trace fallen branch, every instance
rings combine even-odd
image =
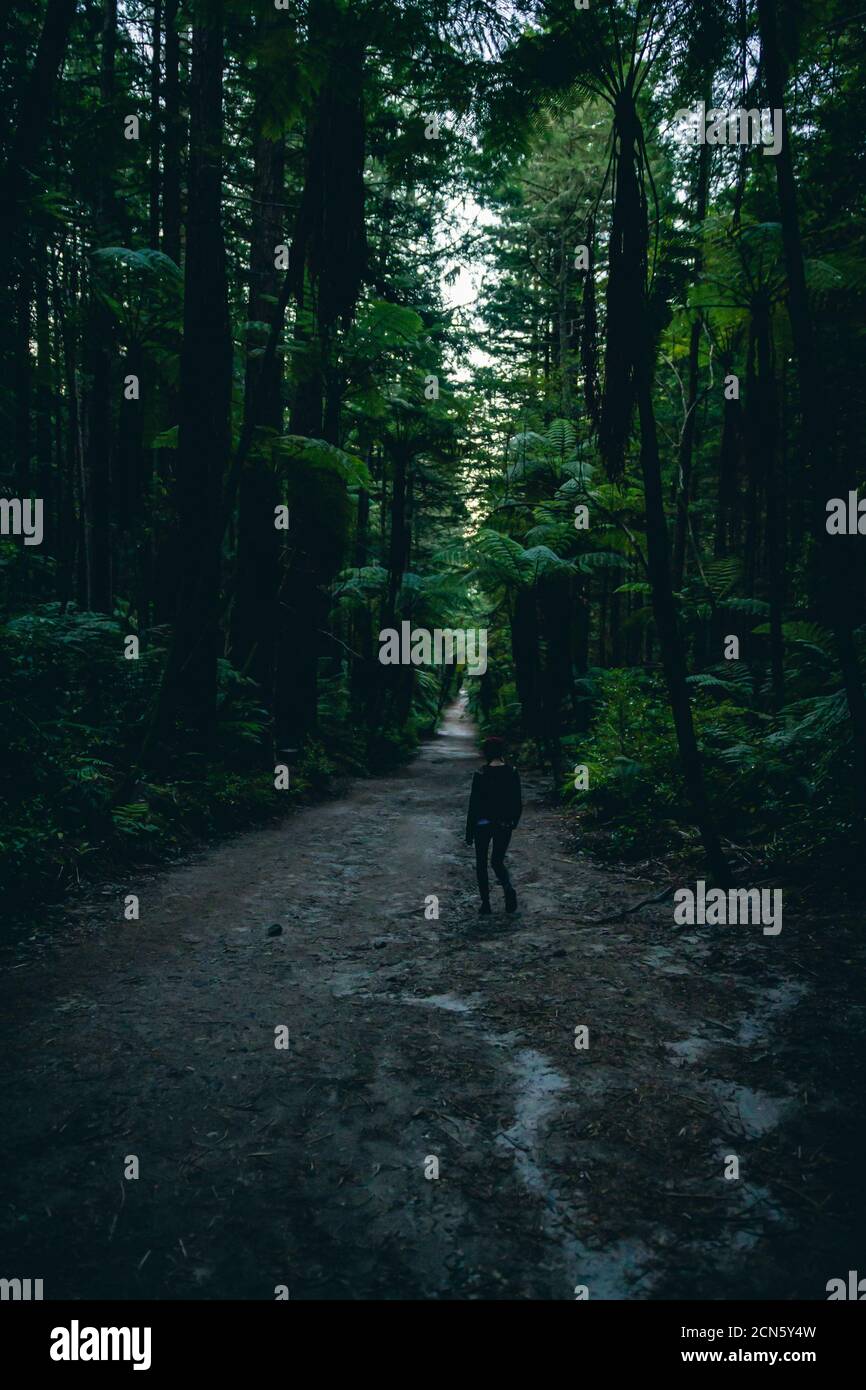
[[[580,924],[601,924],[618,920],[644,907],[661,901],[670,896],[676,889],[676,884],[672,884],[657,895],[644,899],[630,907],[623,909],[618,912],[601,917],[576,919]]]

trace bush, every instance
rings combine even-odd
[[[199,838],[237,828],[285,810],[286,794],[275,795],[272,767],[263,765],[263,742],[267,726],[254,683],[220,660],[218,674],[218,765],[202,767],[199,760],[179,753],[170,775],[159,778],[134,767],[143,729],[158,690],[166,651],[158,633],[143,645],[139,660],[126,660],[121,653],[128,625],[109,617],[50,605],[8,620],[0,629],[0,719],[7,733],[5,756],[0,767],[0,892],[9,911],[60,893],[75,879],[133,861],[158,858]],[[305,755],[288,801],[322,785],[332,769],[315,745]]]
[[[746,706],[733,685],[716,678],[692,681],[692,708],[712,810],[722,834],[738,844],[750,844],[774,860],[789,860],[807,853],[813,855],[849,836],[853,820],[850,731],[843,697],[838,692],[813,696],[789,705],[776,716]],[[564,800],[581,809],[586,826],[609,830],[609,852],[637,857],[666,850],[695,837],[694,820],[685,793],[672,719],[662,678],[632,668],[597,672],[598,696],[594,721],[587,737],[569,736],[561,741],[570,768],[583,762],[589,769],[589,790],[575,790],[571,770],[562,789]]]

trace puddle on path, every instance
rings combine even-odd
[[[690,1035],[685,1038],[663,1044],[670,1053],[688,1063],[704,1062],[708,1053],[716,1049],[728,1047],[744,1048],[757,1043],[769,1044],[773,1027],[783,1015],[792,1011],[809,992],[808,986],[797,980],[786,980],[755,995],[754,1009],[742,1012],[731,1020],[732,1031],[722,1034],[717,1031]]]
[[[800,981],[792,980],[785,980],[773,987],[761,992],[755,1011],[743,1015],[736,1021],[738,1030],[736,1037],[737,1044],[745,1046],[767,1037],[771,1024],[775,1023],[780,1016],[793,1010],[809,992],[808,986]]]
[[[401,996],[401,1002],[417,1005],[432,1007],[455,1013],[468,1014],[472,1012],[472,1005],[452,994],[445,993],[421,998],[407,995]]]
[[[714,1082],[711,1087],[734,1122],[739,1121],[748,1138],[761,1137],[779,1124],[790,1102],[747,1087],[725,1082]]]
[[[558,1248],[563,1265],[563,1297],[574,1297],[573,1288],[586,1284],[590,1298],[621,1299],[646,1296],[648,1288],[647,1273],[653,1263],[653,1252],[640,1241],[623,1240],[603,1250],[590,1249],[576,1236],[567,1212],[560,1207],[555,1181],[545,1169],[543,1155],[546,1132],[559,1107],[561,1095],[570,1089],[570,1082],[536,1048],[520,1047],[518,1034],[481,1029],[477,1015],[484,1005],[483,996],[476,994],[464,999],[450,992],[424,996],[405,994],[397,996],[365,995],[392,1004],[399,1003],[464,1016],[492,1050],[508,1052],[505,1069],[514,1089],[512,1124],[496,1136],[496,1147],[512,1159],[518,1176],[528,1191],[541,1200],[540,1221],[549,1239]],[[614,1075],[590,1076],[587,1068],[577,1084],[583,1095],[609,1086]]]
[[[654,1258],[652,1250],[640,1241],[625,1239],[603,1250],[589,1249],[575,1237],[568,1237],[566,1243],[574,1269],[574,1286],[584,1285],[591,1300],[621,1300],[648,1297],[650,1282],[646,1276]]]
[[[526,1186],[535,1192],[547,1197],[548,1184],[537,1156],[541,1130],[557,1107],[556,1095],[568,1087],[568,1081],[554,1070],[545,1057],[533,1049],[526,1048],[519,1052],[510,1067],[517,1084],[514,1123],[497,1138],[497,1144],[512,1151],[517,1169]]]

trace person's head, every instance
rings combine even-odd
[[[504,739],[494,736],[490,736],[484,740],[481,751],[487,765],[494,761],[504,759],[506,751],[506,744]]]

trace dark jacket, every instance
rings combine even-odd
[[[466,842],[472,843],[476,826],[479,820],[486,820],[496,824],[507,825],[514,829],[519,822],[522,812],[522,799],[520,779],[516,769],[507,764],[498,767],[487,765],[473,776],[466,828]]]

